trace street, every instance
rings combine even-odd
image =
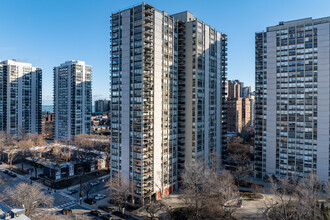
[[[40,184],[42,187],[42,191],[46,194],[51,194],[54,198],[53,207],[47,208],[38,208],[32,216],[32,218],[42,214],[49,213],[58,215],[62,215],[61,210],[64,208],[68,208],[72,209],[74,215],[79,219],[102,219],[89,214],[90,210],[98,209],[98,206],[105,205],[109,206],[109,197],[99,200],[93,205],[89,205],[83,202],[80,205],[79,196],[80,184],[69,188],[69,190],[75,189],[79,192],[72,195],[67,194],[67,189],[52,191],[47,187],[35,181],[32,181],[32,184]],[[12,177],[0,171],[0,176],[8,180],[2,185],[0,185],[0,192],[4,192],[8,187],[14,187],[19,184],[23,182],[31,183],[31,180],[29,179],[30,175],[20,175],[16,173],[17,177]],[[106,183],[99,177],[99,181],[101,183],[91,188],[89,198],[92,198],[92,194],[103,194],[107,195]],[[11,203],[8,198],[5,197],[4,193],[0,193],[0,201],[12,208],[16,208],[15,204]],[[5,164],[0,165],[0,170],[9,170],[9,165]],[[83,199],[87,198],[86,192],[83,192]],[[106,212],[99,210],[102,214],[106,214]],[[66,218],[63,214],[63,219],[67,219]],[[120,219],[119,217],[115,219]]]

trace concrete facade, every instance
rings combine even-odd
[[[266,32],[256,33],[256,94],[255,98],[256,106],[255,153],[257,176],[262,177],[270,175],[288,176],[293,178],[306,177],[311,173],[316,173],[321,181],[329,181],[329,143],[329,112],[330,97],[329,92],[330,84],[329,80],[330,70],[330,36],[329,31],[330,17],[316,19],[309,18],[285,22],[281,22],[276,26],[268,27]]]
[[[42,112],[41,106],[42,104],[42,69],[33,67],[28,63],[17,62],[16,60],[8,60],[0,62],[0,130],[5,131],[9,135],[13,135],[20,139],[24,135],[30,133],[37,133],[41,134],[42,130],[41,122]]]

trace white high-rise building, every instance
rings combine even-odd
[[[6,131],[8,135],[13,135],[19,138],[28,133],[37,133],[41,134],[42,130],[41,126],[42,108],[41,109],[42,101],[42,69],[33,67],[32,64],[19,62],[15,60],[8,60],[0,62],[0,130]]]
[[[87,65],[82,61],[68,61],[54,68],[54,139],[69,139],[74,136],[80,134],[90,134],[91,130],[92,97],[91,78],[92,70],[91,66]]]
[[[225,129],[225,109],[223,105],[225,89],[226,67],[226,36],[216,31],[187,12],[180,13],[172,16],[149,5],[144,4],[112,14],[111,25],[111,169],[112,175],[119,174],[123,177],[129,179],[131,184],[131,193],[136,202],[152,197],[159,198],[170,193],[178,188],[178,170],[183,169],[184,162],[194,160],[200,160],[210,165],[219,165],[221,160],[221,151],[225,139],[222,134]]]
[[[279,25],[268,27],[266,32],[256,33],[255,41],[256,53],[256,95],[255,100],[256,104],[255,137],[255,165],[259,177],[273,174],[282,176],[297,177],[306,177],[311,172],[316,173],[320,180],[325,181],[329,180],[329,159],[330,143],[329,139],[330,131],[329,111],[330,101],[329,91],[330,85],[330,17],[315,19],[309,18],[279,23]]]

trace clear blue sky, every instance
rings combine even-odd
[[[52,91],[53,67],[68,60],[82,60],[93,67],[93,100],[100,98],[109,98],[109,27],[110,13],[127,8],[133,5],[138,5],[142,1],[106,0],[0,0],[0,60],[15,59],[31,63],[35,66],[43,67],[43,104],[52,104]],[[144,2],[154,5],[157,9],[166,11],[171,14],[187,10],[206,23],[220,31],[228,35],[228,79],[239,79],[247,85],[254,85],[254,33],[265,30],[267,26],[277,25],[279,21],[292,20],[309,17],[316,18],[330,16],[330,0],[324,0],[211,0],[153,0]]]

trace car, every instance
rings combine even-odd
[[[95,186],[101,183],[98,181],[94,181],[90,183],[91,186]]]
[[[8,174],[10,172],[8,170],[4,170],[3,173]]]
[[[14,178],[18,176],[17,175],[11,172],[9,172],[8,175]]]
[[[108,220],[112,220],[113,219],[111,215],[109,214],[104,214],[100,217],[103,219]]]
[[[91,205],[91,204],[95,204],[96,202],[96,200],[92,198],[87,198],[89,199],[85,199],[84,202]]]
[[[95,200],[100,200],[106,198],[106,195],[102,194],[98,194],[94,195],[94,197]]]
[[[101,213],[97,210],[92,210],[91,212],[90,210],[90,214],[96,216],[101,216]]]
[[[64,208],[64,210],[63,208],[61,212],[63,213],[61,214],[67,215],[72,214],[72,210],[70,209]]]
[[[72,195],[78,192],[78,190],[74,190],[76,189],[72,190],[70,190],[66,193],[69,195]]]
[[[113,207],[104,205],[105,206],[99,206],[98,208],[106,212],[113,212],[114,210],[114,208]]]

